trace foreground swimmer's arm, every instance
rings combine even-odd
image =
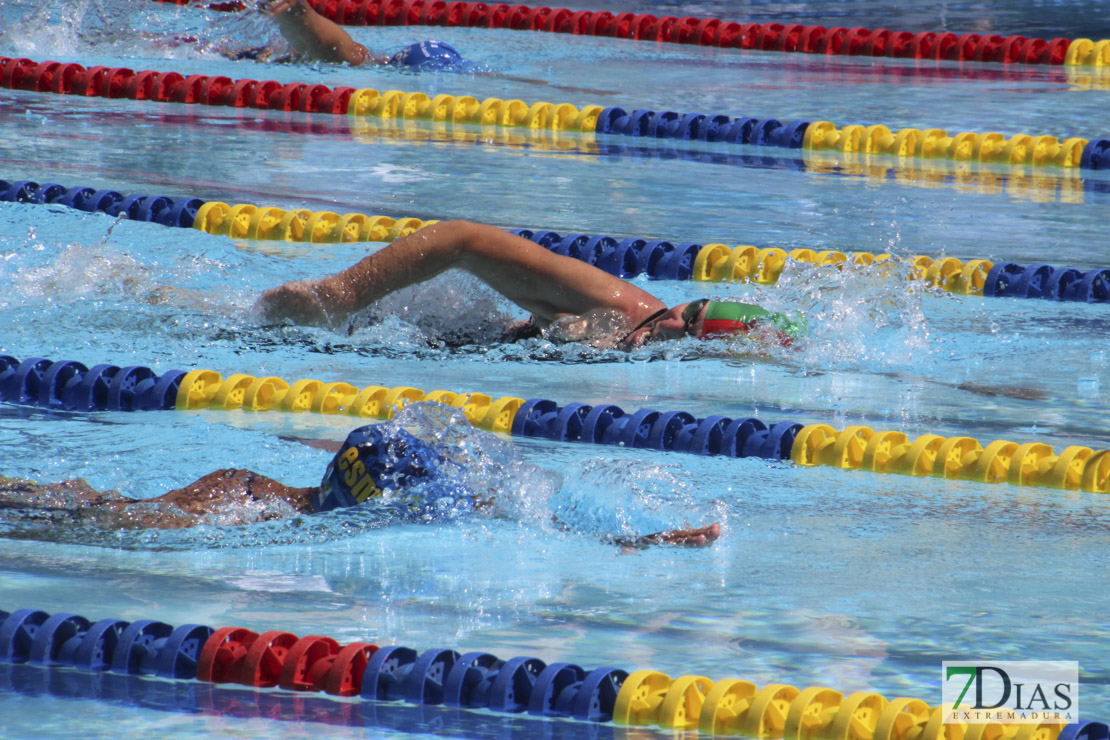
[[[314,281],[294,281],[264,292],[255,308],[265,320],[291,319],[298,323],[322,324],[339,323],[349,315],[400,289],[430,279],[451,268],[462,268],[544,323],[564,317],[605,310],[621,313],[633,326],[667,307],[648,292],[577,259],[557,255],[532,242],[495,227],[461,221],[435,223],[397,241],[335,275]]]
[[[545,87],[567,92],[594,95],[614,95],[618,91],[594,88],[588,87],[559,84],[535,78],[531,78],[495,72],[483,72],[483,76],[491,77],[508,81]]]
[[[362,45],[354,41],[348,32],[336,23],[318,13],[304,0],[271,0],[260,5],[260,9],[270,15],[277,24],[282,34],[299,55],[310,60],[338,63],[347,63],[354,66],[370,63],[385,63],[387,58],[373,55]]]
[[[627,548],[642,549],[655,545],[666,544],[690,547],[705,547],[710,545],[719,538],[721,531],[718,523],[703,527],[669,530],[647,535],[627,537],[616,537],[609,540],[614,544]]]
[[[55,484],[42,484],[16,479],[0,477],[0,510],[22,510],[25,516],[55,519],[59,514],[103,529],[177,529],[197,526],[218,515],[220,524],[240,524],[284,518],[295,514],[313,512],[311,498],[317,488],[294,488],[248,470],[222,469],[209,474],[187,486],[150,499],[132,499],[113,492],[99,493],[81,479]]]
[[[43,484],[0,476],[0,517],[6,511],[20,511],[20,518],[84,524],[104,529],[183,529],[205,523],[242,524],[279,519],[298,514],[314,513],[313,499],[318,495],[319,488],[294,488],[248,470],[224,469],[215,471],[187,486],[150,499],[131,499],[114,492],[98,492],[81,479],[55,484]],[[640,549],[655,545],[702,547],[712,544],[720,535],[720,527],[715,524],[706,527],[670,530],[642,536],[616,537],[608,541],[621,547]]]

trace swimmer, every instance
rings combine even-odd
[[[535,336],[554,324],[559,331],[571,322],[585,327],[586,335],[572,338],[630,350],[650,342],[689,336],[704,339],[741,334],[768,335],[788,346],[802,330],[800,323],[753,305],[704,299],[669,307],[650,293],[583,261],[554,253],[526,239],[491,226],[461,221],[435,223],[396,241],[337,274],[314,281],[292,281],[264,292],[254,307],[261,319],[339,327],[354,313],[403,287],[424,282],[453,267],[465,270],[529,313],[531,318],[510,328],[508,341]]]
[[[317,13],[306,0],[270,0],[259,4],[259,10],[269,15],[277,25],[282,35],[299,56],[306,60],[334,63],[346,63],[352,66],[367,64],[385,64],[389,62],[389,57],[373,54],[364,46],[354,41],[347,31],[331,20]]]
[[[312,514],[374,502],[385,504],[403,520],[424,522],[448,520],[493,507],[490,500],[479,500],[469,488],[451,480],[446,467],[455,465],[432,446],[400,428],[387,433],[382,425],[370,425],[353,430],[341,446],[327,441],[310,444],[338,451],[318,487],[294,488],[249,470],[219,469],[187,486],[150,499],[132,499],[113,492],[98,492],[81,479],[51,485],[0,476],[0,518],[73,526],[87,525],[100,529],[179,529],[205,524],[236,525]],[[719,524],[704,527],[668,530],[641,536],[612,536],[607,541],[628,549],[664,544],[697,547],[710,546],[720,535]]]
[[[343,27],[315,11],[307,0],[264,0],[257,8],[274,20],[284,38],[302,60],[332,63],[345,63],[352,66],[374,64],[425,70],[471,71],[472,64],[463,60],[460,54],[448,44],[436,41],[427,41],[409,45],[392,56],[376,54],[354,40]],[[542,85],[566,91],[594,94],[609,94],[614,92],[581,87],[557,85],[541,80],[494,73],[482,73],[488,76],[524,83]],[[264,62],[268,52],[253,50],[250,53]]]

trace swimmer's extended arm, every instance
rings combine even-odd
[[[242,506],[254,502],[281,501],[287,503],[300,513],[312,513],[311,497],[316,493],[317,488],[299,488],[288,486],[272,478],[244,469],[221,469],[208,474],[183,488],[175,489],[155,498],[132,502],[146,504],[155,503],[172,505],[186,514],[200,516],[222,512],[233,506]]]
[[[626,551],[637,550],[659,545],[669,545],[687,547],[707,547],[713,544],[721,535],[721,528],[719,524],[715,523],[710,525],[693,528],[686,528],[667,530],[645,535],[617,535],[604,537],[603,541],[620,547]],[[553,516],[552,522],[563,531],[569,531],[573,528]]]
[[[666,306],[651,294],[580,260],[557,255],[530,241],[491,226],[461,221],[439,222],[396,241],[341,272],[321,280],[291,282],[265,292],[255,306],[262,318],[270,320],[291,319],[299,323],[339,323],[351,314],[404,287],[425,281],[453,267],[464,269],[543,322],[600,310],[612,310],[623,314],[634,324]]]
[[[104,529],[176,529],[196,526],[212,515],[230,515],[220,523],[237,524],[289,515],[289,509],[282,506],[270,509],[267,504],[288,504],[297,513],[313,512],[311,500],[317,488],[294,488],[248,470],[224,469],[215,471],[184,487],[150,499],[132,499],[112,491],[102,493],[93,489],[83,480],[78,479],[57,484],[42,484],[0,476],[0,509],[17,509],[27,512],[41,511],[45,519],[51,512],[66,513]],[[236,518],[236,512],[245,515]]]
[[[345,62],[353,66],[369,63],[380,63],[387,60],[373,55],[362,45],[354,41],[345,29],[316,12],[305,0],[271,0],[261,5],[261,10],[269,14],[277,24],[282,34],[297,53],[312,60],[339,63]]]
[[[689,547],[708,547],[720,537],[721,531],[719,524],[713,524],[703,527],[669,530],[647,535],[624,537],[614,537],[611,541],[615,544],[632,549],[642,549],[657,545],[675,545]]]

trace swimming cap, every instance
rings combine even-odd
[[[423,41],[406,47],[398,52],[389,60],[389,64],[397,66],[403,66],[415,69],[442,69],[464,63],[461,56],[453,47],[445,43],[436,41]]]
[[[401,489],[434,477],[443,458],[430,445],[401,429],[392,429],[388,437],[380,425],[367,425],[352,431],[328,467],[318,491],[312,502],[316,512],[359,505],[369,499],[383,497],[383,489]]]
[[[788,344],[805,332],[804,320],[794,320],[781,313],[771,312],[757,306],[735,302],[708,301],[698,338],[712,338],[747,332],[759,324],[769,323],[784,335],[783,342]]]

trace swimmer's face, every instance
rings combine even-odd
[[[629,348],[638,347],[650,342],[681,338],[685,336],[697,336],[701,329],[707,306],[707,301],[697,301],[678,304],[630,334],[624,341]]]

